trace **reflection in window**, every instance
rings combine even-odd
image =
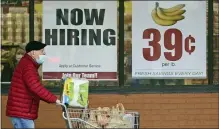
[[[7,3],[7,5],[2,2],[3,3],[1,7],[1,14],[2,18],[1,19],[1,30],[2,28],[1,38],[2,42],[1,47],[2,58],[1,59],[1,81],[4,82],[10,82],[14,69],[16,65],[25,52],[24,49],[25,44],[29,41],[29,20],[28,7],[22,5],[22,2],[14,3],[11,1],[13,3]]]
[[[214,25],[213,23],[214,32],[213,47],[214,50],[212,51],[214,52],[213,55],[214,56],[213,59],[214,68],[213,79],[213,83],[216,84],[214,85],[219,84],[219,1],[214,1],[214,6],[213,4],[214,10]]]

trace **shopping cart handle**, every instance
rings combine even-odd
[[[60,103],[56,103],[56,105],[62,105],[60,106],[64,105],[63,106],[65,105],[61,103],[61,102]]]
[[[55,104],[62,107],[62,111],[65,112],[67,110],[67,106],[61,102],[62,103],[57,103]]]

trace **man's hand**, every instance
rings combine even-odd
[[[57,106],[58,105],[62,104],[61,103],[61,102],[58,98],[56,101]]]

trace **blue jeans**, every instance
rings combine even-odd
[[[35,124],[34,126],[34,121],[32,120],[20,118],[12,117],[10,118],[14,128],[16,129],[19,128],[23,128],[21,129],[27,128],[25,129],[30,128],[34,128]]]

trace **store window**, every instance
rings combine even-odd
[[[213,49],[214,55],[213,53],[214,59],[213,57],[214,62],[213,60],[214,67],[213,70],[214,68],[213,74],[214,72],[213,77],[213,83],[218,85],[219,83],[219,1],[217,1],[215,0],[214,3],[213,7],[214,9],[214,34],[213,45],[214,51]]]
[[[16,65],[22,56],[25,52],[24,47],[29,40],[29,21],[28,4],[25,3],[27,2],[15,1],[3,1],[5,0],[1,1],[1,52],[1,82],[10,82],[12,77],[13,71]]]
[[[29,40],[29,17],[28,8],[29,4],[28,1],[7,1],[1,0],[1,10],[2,14],[1,23],[2,32],[1,39],[2,39],[1,50],[2,55],[1,62],[1,82],[10,82],[12,77],[13,71],[16,65],[22,56],[25,52],[24,47]],[[133,79],[132,76],[132,1],[125,1],[125,15],[124,20],[125,28],[124,56],[125,54],[124,60],[125,66],[124,64],[125,76],[125,85],[130,86],[136,86],[159,85],[208,85],[208,79],[147,79]],[[219,37],[219,8],[218,10],[219,5],[218,1],[214,1],[214,31],[213,44],[214,48],[213,53],[213,62],[214,66],[213,71],[213,84],[219,84]],[[35,0],[34,26],[34,39],[42,42],[42,28],[43,24],[42,21],[43,15],[42,4],[42,0]],[[118,86],[118,81],[91,81],[90,86]],[[44,85],[51,87],[60,85],[59,81],[43,81]],[[42,66],[39,70],[41,77],[42,75]],[[119,25],[118,28],[119,31]],[[208,55],[208,53],[205,54]]]

